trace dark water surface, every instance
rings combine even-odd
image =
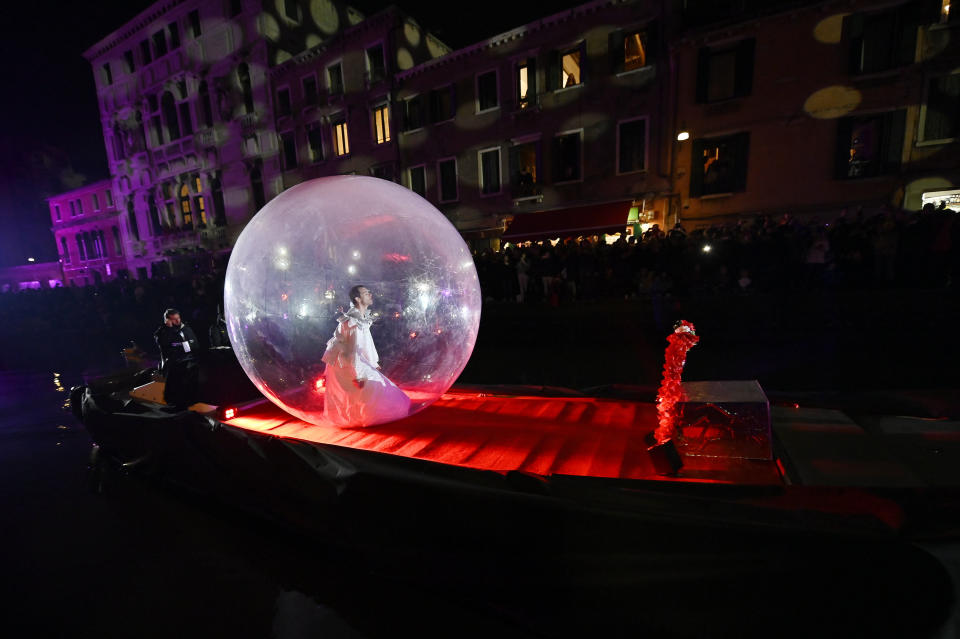
[[[388,556],[356,550],[347,540],[310,539],[178,490],[128,476],[114,483],[106,496],[87,489],[85,471],[91,440],[65,407],[69,387],[83,379],[79,372],[0,372],[0,570],[0,635],[8,637],[461,637],[674,636],[680,637],[807,636],[950,637],[953,589],[943,564],[924,550],[898,542],[818,544],[763,548],[704,560],[703,569],[673,568],[669,552],[603,553],[604,539],[596,539],[597,554],[563,550],[562,531],[543,526],[542,544],[528,534],[516,548],[466,548],[433,556],[428,547]]]

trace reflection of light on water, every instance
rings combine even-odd
[[[57,392],[65,392],[66,390],[62,385],[60,379],[60,374],[55,372],[54,375],[54,384]]]

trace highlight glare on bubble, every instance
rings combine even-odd
[[[422,197],[392,182],[364,176],[337,176],[312,180],[290,188],[266,205],[246,226],[233,249],[227,271],[224,307],[231,343],[243,369],[263,395],[288,412],[310,423],[324,424],[323,411],[325,366],[321,359],[342,310],[349,308],[348,292],[353,286],[364,285],[374,294],[372,336],[379,355],[382,373],[409,395],[415,413],[445,393],[466,366],[477,337],[481,304],[480,288],[469,250],[452,224]]]

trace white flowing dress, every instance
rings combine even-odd
[[[338,319],[338,325],[333,336],[328,342],[322,360],[326,364],[325,384],[324,417],[330,422],[339,426],[367,426],[399,419],[408,416],[411,402],[408,396],[378,369],[379,358],[370,330],[373,320],[369,312],[363,313],[354,305]],[[358,388],[354,380],[362,380],[362,388]]]

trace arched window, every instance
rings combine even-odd
[[[168,141],[179,139],[181,136],[176,107],[173,95],[168,91],[163,94],[161,101],[161,109],[167,133]]]
[[[65,237],[61,237],[60,239],[63,264],[70,264],[70,257],[67,240]]]
[[[119,230],[116,226],[112,226],[112,232],[116,255],[121,256],[123,255],[122,243]]]
[[[243,93],[245,112],[249,114],[254,112],[254,107],[252,89],[249,68],[246,63],[241,63],[238,68],[238,77],[241,87]]]
[[[217,226],[226,226],[225,210],[225,206],[222,187],[219,178],[215,177],[211,181],[211,186],[213,194],[214,212],[214,224]]]
[[[262,163],[258,158],[251,172],[251,184],[253,192],[254,203],[256,208],[255,212],[260,210],[265,204],[265,196],[261,169]]]
[[[180,199],[180,210],[185,228],[193,228],[193,220],[191,208],[189,189],[186,184],[181,184],[179,195]]]
[[[160,217],[159,211],[154,200],[152,198],[149,202],[149,214],[154,234],[156,235],[160,233],[162,229],[162,223]]]
[[[128,223],[129,221],[130,231],[134,238],[138,241],[140,240],[140,236],[135,212],[133,199],[131,198],[127,203]]]
[[[76,240],[78,251],[78,258],[81,262],[86,260],[86,252],[83,239],[82,234],[77,234],[75,238]]]
[[[202,228],[206,228],[208,222],[206,212],[205,200],[202,194],[202,183],[200,177],[194,177],[195,191],[197,193],[196,202],[196,206],[195,208],[199,219],[198,222]]]
[[[201,113],[203,117],[204,125],[208,127],[213,126],[213,114],[207,82],[205,81],[200,84],[199,91],[199,95],[201,107]]]

